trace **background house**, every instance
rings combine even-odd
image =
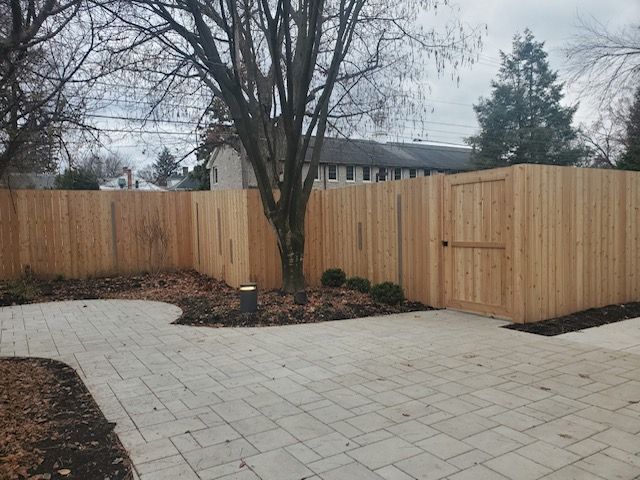
[[[443,173],[455,173],[474,169],[470,160],[471,149],[466,147],[436,145],[413,143],[383,143],[367,140],[325,138],[314,188],[326,189],[363,183],[405,179]],[[255,188],[257,184],[249,161],[233,147],[225,144],[214,149],[207,164],[210,175],[211,190]],[[313,148],[313,143],[307,154],[307,163],[303,168],[303,175],[306,175]]]
[[[122,175],[114,178],[108,179],[100,183],[100,190],[130,190],[153,191],[164,191],[165,189],[139,177],[135,177],[133,172],[130,168],[124,167]]]

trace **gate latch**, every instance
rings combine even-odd
[[[446,240],[442,240],[442,245],[443,247],[447,247],[448,245],[448,241]]]

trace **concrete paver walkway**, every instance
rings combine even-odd
[[[162,303],[138,301],[78,301],[0,308],[0,355],[26,355],[56,358],[76,367],[108,419],[114,421],[142,479],[342,480],[469,479],[634,479],[640,474],[640,355],[497,328],[502,322],[448,311],[427,312],[307,325],[253,329],[214,329],[169,325],[180,313],[178,308]]]
[[[626,351],[630,353],[640,354],[640,317],[590,328],[578,331],[563,334],[557,337],[589,345],[608,349]]]

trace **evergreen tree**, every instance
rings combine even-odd
[[[180,163],[167,147],[164,147],[158,155],[156,160],[152,165],[152,167],[157,184],[163,186],[167,186],[167,179],[176,172]]]
[[[496,81],[492,81],[491,97],[487,99],[481,98],[479,104],[474,106],[482,132],[466,141],[474,148],[473,159],[477,165],[486,167],[503,166],[520,163],[567,165],[574,164],[582,157],[583,149],[577,146],[577,131],[570,125],[577,107],[561,107],[563,84],[557,81],[557,73],[550,69],[543,42],[536,42],[532,33],[527,28],[523,36],[515,35],[513,43],[513,53],[500,52],[502,64]]]
[[[633,101],[629,110],[626,122],[626,134],[624,140],[624,152],[617,166],[622,169],[640,171],[640,87],[638,87],[635,93]]]
[[[99,183],[96,174],[90,169],[81,166],[76,168],[69,168],[62,173],[56,176],[55,181],[55,189],[72,190],[99,190]]]
[[[206,161],[195,165],[191,173],[192,177],[196,178],[199,184],[198,190],[210,190],[210,178],[209,171],[206,167]]]

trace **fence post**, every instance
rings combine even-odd
[[[116,209],[115,202],[111,201],[110,207],[111,211],[111,227],[112,253],[114,261],[114,270],[118,271],[119,262],[118,261],[117,236],[116,223]]]
[[[402,286],[403,272],[403,244],[402,227],[403,229],[402,220],[402,198],[401,194],[397,194],[396,200],[397,222],[397,239],[398,271],[398,284]]]

